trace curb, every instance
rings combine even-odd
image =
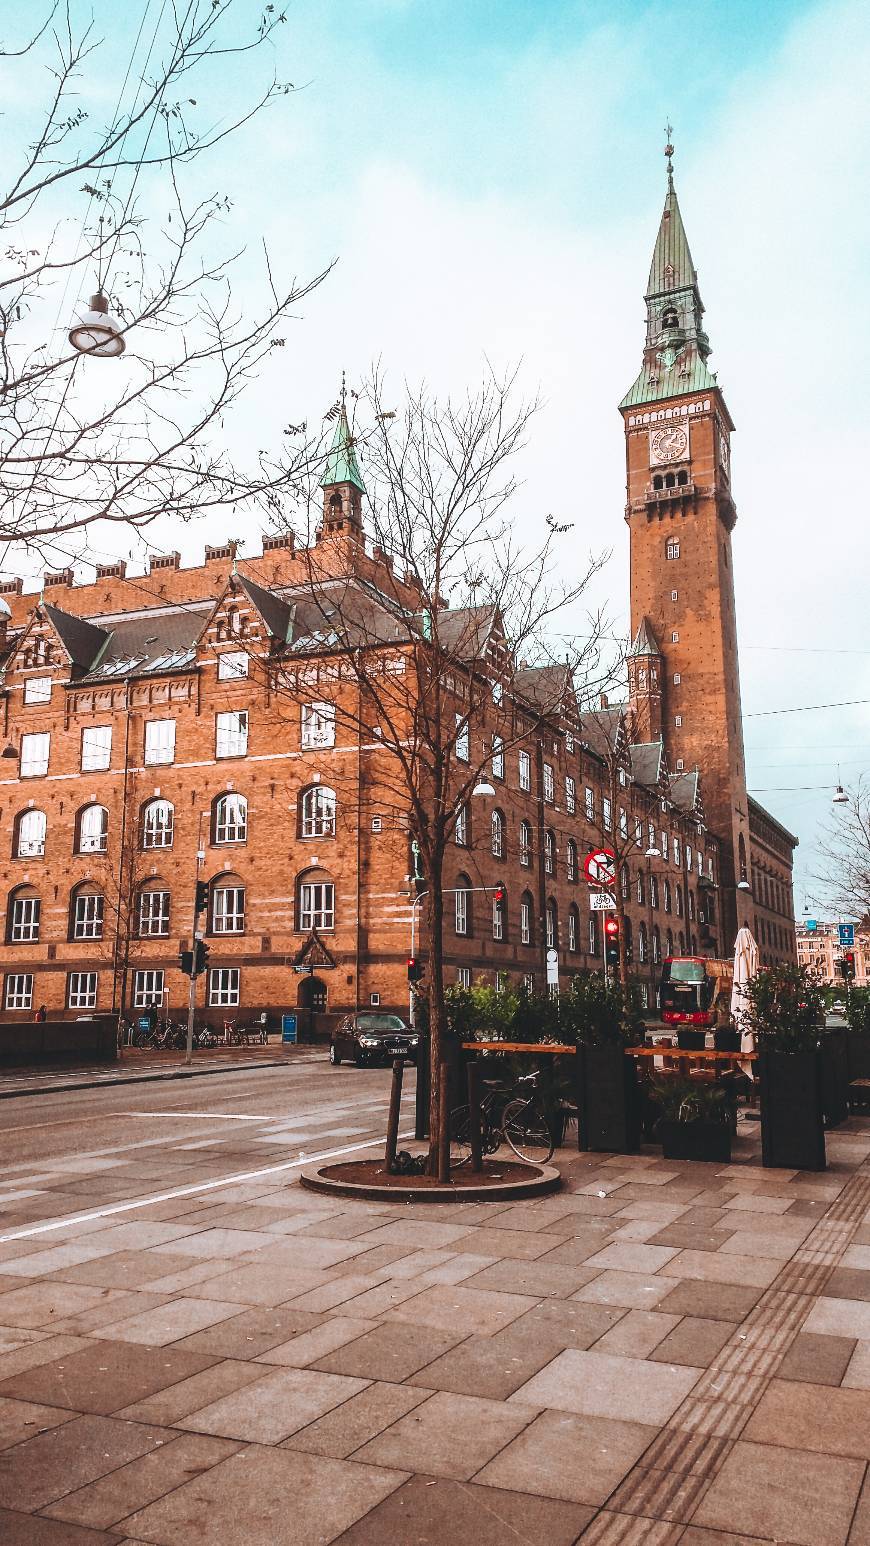
[[[127,1075],[115,1078],[105,1078],[26,1087],[12,1090],[0,1090],[0,1100],[100,1088],[112,1088],[140,1083],[160,1082],[236,1072],[251,1072],[258,1069],[294,1066],[288,1059],[276,1059],[197,1069],[196,1067],[175,1069],[170,1071]]]
[[[507,1201],[550,1194],[560,1189],[562,1185],[561,1173],[553,1166],[532,1167],[537,1173],[527,1181],[517,1181],[458,1187],[438,1186],[430,1188],[370,1185],[326,1178],[319,1171],[304,1173],[299,1177],[300,1185],[308,1190],[370,1201],[383,1201],[425,1203],[458,1203],[476,1201]]]

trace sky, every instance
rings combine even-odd
[[[275,48],[275,72],[298,89],[229,142],[207,169],[190,168],[191,190],[220,187],[232,200],[217,239],[244,249],[236,295],[259,293],[264,240],[275,274],[307,276],[336,261],[326,281],[299,307],[285,345],[253,388],[231,432],[248,450],[271,442],[287,423],[316,422],[334,400],[343,369],[354,386],[378,360],[399,393],[405,380],[460,394],[485,371],[519,365],[521,391],[542,400],[522,456],[513,523],[533,543],[548,513],[570,523],[578,571],[589,552],[611,551],[597,594],[623,632],[628,628],[628,563],[623,436],[617,405],[638,371],[643,338],[643,292],[665,190],[664,124],[674,124],[676,185],[704,300],[713,360],[733,418],[732,480],[738,511],[734,558],[749,787],[798,837],[796,911],[824,912],[811,878],[837,777],[848,785],[870,766],[870,704],[870,642],[867,619],[866,362],[870,340],[870,207],[865,184],[870,141],[870,14],[864,0],[607,0],[294,0]],[[264,70],[260,61],[214,75],[200,102],[203,120],[217,121]],[[122,69],[140,11],[93,0],[96,29]],[[187,564],[228,533],[222,517],[192,527],[151,531],[152,550],[180,546]],[[100,552],[129,551],[130,540],[105,536]],[[259,551],[259,525],[244,535],[249,553]],[[2,31],[18,9],[0,0]]]

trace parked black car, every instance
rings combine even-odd
[[[337,1066],[345,1059],[352,1060],[359,1066],[377,1063],[385,1064],[395,1057],[404,1055],[415,1062],[421,1038],[411,1030],[400,1016],[384,1013],[366,1012],[346,1016],[332,1032],[329,1057],[332,1065]]]

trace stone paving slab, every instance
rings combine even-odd
[[[422,1207],[321,1198],[301,1191],[292,1172],[266,1176],[0,1245],[0,1538],[17,1546],[175,1546],[190,1539],[200,1546],[465,1546],[773,1546],[870,1546],[870,1119],[856,1116],[837,1134],[835,1166],[818,1178],[760,1167],[757,1132],[738,1136],[728,1168],[668,1163],[652,1148],[635,1157],[560,1153],[564,1191],[536,1202]],[[74,1168],[52,1162],[49,1200],[23,1181],[0,1196],[4,1232],[13,1235],[53,1208],[74,1214],[217,1175],[203,1150],[181,1155],[168,1144],[147,1171],[78,1152]],[[255,1124],[222,1147],[241,1173],[265,1163]]]

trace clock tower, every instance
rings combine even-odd
[[[749,825],[743,743],[731,542],[737,516],[730,486],[730,437],[734,427],[717,379],[707,366],[711,348],[703,324],[704,308],[674,186],[671,145],[667,146],[667,193],[646,290],[646,335],[641,372],[620,405],[625,427],[627,474],[626,519],[630,528],[632,636],[645,627],[657,643],[661,661],[660,699],[662,735],[671,772],[701,770],[706,821],[721,841],[721,941],[727,955],[738,927],[750,922]]]

